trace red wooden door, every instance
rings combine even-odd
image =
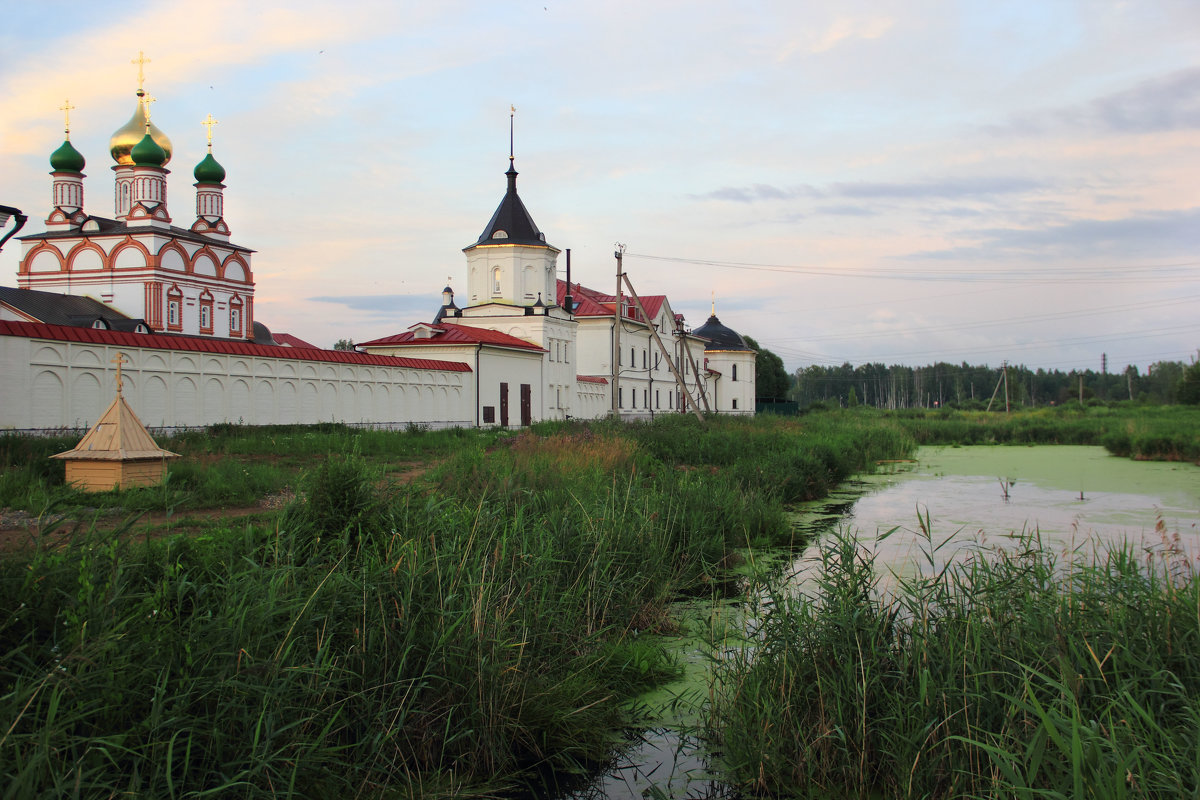
[[[532,424],[531,401],[531,385],[527,384],[520,384],[520,400],[521,406],[520,410],[521,416],[521,425],[527,427]]]

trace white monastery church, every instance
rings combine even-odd
[[[139,84],[134,115],[110,140],[115,180],[113,217],[90,214],[83,195],[84,159],[67,138],[51,156],[51,207],[42,233],[23,236],[16,288],[0,286],[0,429],[34,430],[87,427],[108,407],[117,353],[125,354],[124,397],[148,426],[163,429],[196,427],[221,422],[288,424],[336,421],[367,426],[523,426],[547,419],[604,417],[645,418],[664,413],[753,414],[756,354],[713,314],[704,325],[690,331],[664,295],[636,296],[628,279],[609,295],[572,281],[569,249],[565,253],[565,276],[559,279],[559,250],[547,241],[518,195],[515,162],[510,151],[506,193],[478,239],[465,248],[467,277],[461,308],[448,286],[431,321],[409,325],[396,334],[360,344],[355,352],[320,349],[287,335],[274,336],[254,318],[253,250],[234,243],[222,211],[226,172],[212,154],[211,115],[208,124],[208,153],[195,168],[195,217],[186,227],[176,225],[168,208],[167,178],[171,141],[149,120],[147,96]]]

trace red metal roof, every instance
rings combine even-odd
[[[277,344],[289,347],[311,349],[322,349],[289,333],[276,333],[272,332],[272,338]]]
[[[135,348],[142,348],[296,360],[461,372],[471,372],[469,365],[450,361],[376,355],[355,352],[262,345],[249,342],[156,334],[144,334],[79,327],[26,322],[0,321],[0,335]]]
[[[606,384],[609,382],[607,378],[599,376],[593,376],[577,375],[576,377],[578,382],[586,382],[591,383]]]
[[[576,307],[574,312],[576,316],[591,317],[612,316],[615,302],[615,295],[601,293],[577,283],[573,283],[571,292]],[[655,319],[666,299],[666,295],[638,295],[643,307],[651,320]],[[566,282],[558,280],[556,293],[558,306],[564,305],[566,292]],[[638,313],[630,298],[626,294],[626,301],[629,305],[630,313],[634,315]]]
[[[485,344],[541,352],[546,352],[543,348],[526,340],[497,331],[465,325],[446,323],[436,323],[421,326],[440,333],[429,338],[414,338],[414,331],[408,331],[368,342],[360,343],[356,346],[409,345],[424,346]]]

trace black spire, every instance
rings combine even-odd
[[[515,159],[513,147],[513,119],[515,115],[515,107],[510,116],[510,164],[506,173],[507,187],[505,195],[478,240],[467,248],[485,244],[513,244],[547,246],[544,235],[539,229],[518,195],[516,184],[518,173],[515,168]]]

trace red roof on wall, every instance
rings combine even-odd
[[[421,326],[438,332],[429,338],[414,338],[414,331],[409,331],[368,342],[360,343],[356,346],[410,345],[423,346],[485,344],[541,352],[545,352],[543,348],[526,340],[493,330],[458,324],[438,323]]]
[[[294,348],[315,349],[322,349],[289,333],[282,333],[272,332],[272,338],[276,344]]]
[[[469,365],[450,361],[376,355],[355,352],[262,345],[250,342],[157,334],[144,334],[70,326],[52,325],[28,322],[0,321],[0,336],[10,336],[112,346],[285,359],[307,361],[463,372],[471,371]]]

